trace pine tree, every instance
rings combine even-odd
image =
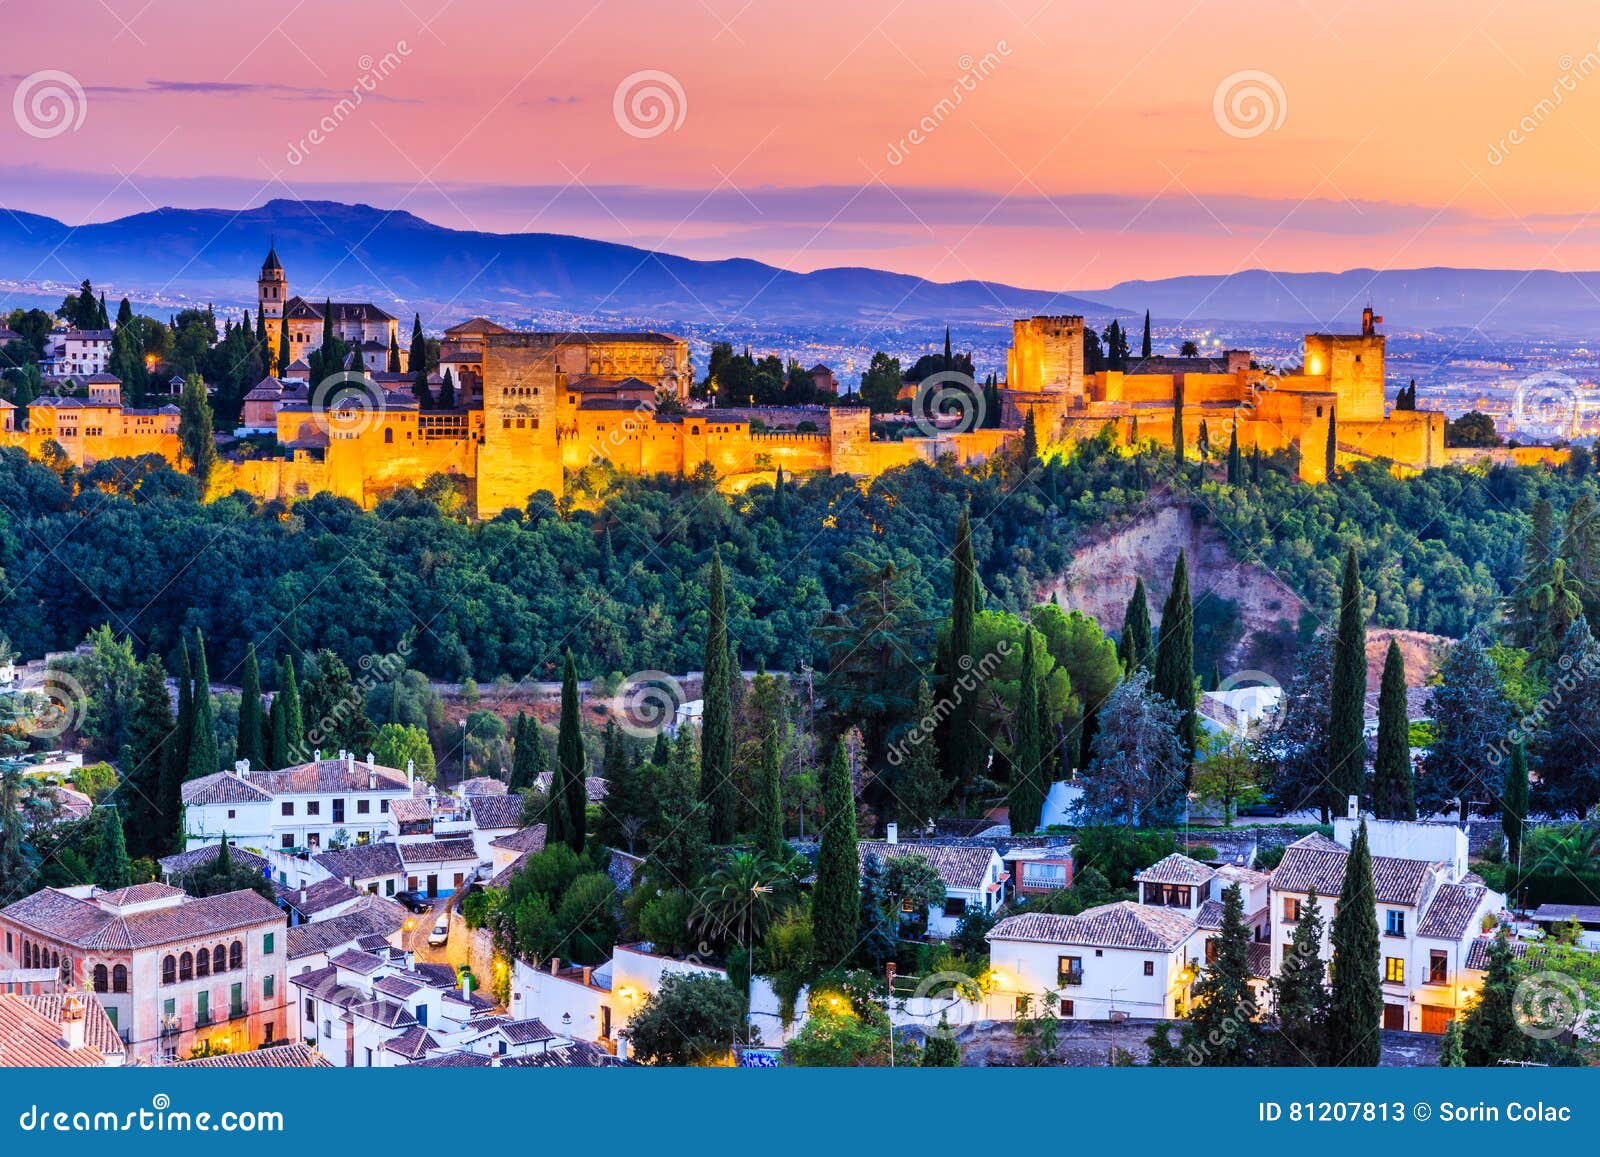
[[[220,768],[220,756],[217,743],[215,712],[211,696],[208,667],[203,636],[197,629],[195,635],[196,661],[193,698],[193,719],[189,752],[189,761],[185,779],[192,779],[216,773]]]
[[[1346,553],[1341,588],[1337,632],[1335,638],[1327,771],[1328,797],[1324,810],[1324,823],[1330,814],[1344,814],[1348,795],[1364,795],[1366,744],[1364,729],[1367,663],[1366,659],[1364,598],[1354,546]]]
[[[1539,658],[1549,661],[1556,657],[1565,629],[1561,628],[1551,638],[1544,628],[1551,610],[1566,609],[1567,583],[1551,584],[1552,569],[1559,561],[1553,507],[1547,499],[1539,498],[1529,509],[1530,529],[1523,546],[1521,568],[1516,589],[1507,599],[1508,634],[1513,645],[1536,653]],[[1547,591],[1549,609],[1542,606]]]
[[[1118,644],[1118,653],[1126,674],[1140,667],[1148,670],[1152,665],[1154,657],[1153,639],[1146,590],[1141,576],[1137,577],[1133,591],[1126,608]]]
[[[1378,707],[1378,730],[1373,782],[1373,811],[1381,819],[1415,820],[1416,816],[1415,789],[1410,753],[1407,695],[1403,656],[1396,641],[1391,638],[1381,678]]]
[[[861,862],[859,893],[859,914],[854,953],[861,964],[876,973],[895,955],[898,937],[898,905],[893,904],[886,888],[883,865],[876,854],[868,853]]]
[[[785,813],[783,799],[781,768],[782,752],[777,723],[773,721],[768,727],[762,739],[760,762],[760,800],[759,847],[762,854],[773,862],[782,864],[789,856],[789,849],[784,838]]]
[[[1189,1057],[1201,1057],[1201,1063],[1209,1067],[1236,1067],[1257,1063],[1260,1046],[1256,999],[1251,984],[1249,961],[1250,935],[1245,923],[1241,890],[1237,882],[1224,889],[1220,932],[1213,940],[1216,952],[1193,988],[1193,1004],[1182,1030]]]
[[[171,701],[166,686],[166,672],[159,655],[153,652],[140,664],[135,690],[134,705],[128,728],[128,739],[121,756],[122,778],[115,792],[119,814],[123,817],[125,842],[136,856],[165,855],[172,845],[177,826],[176,817],[169,817],[163,809],[162,782],[174,726]]]
[[[1196,744],[1196,694],[1193,661],[1194,638],[1193,627],[1193,606],[1190,594],[1185,551],[1180,550],[1174,569],[1171,589],[1163,608],[1155,659],[1153,688],[1181,712],[1178,732],[1186,757],[1192,760]]]
[[[731,844],[736,836],[738,793],[733,777],[731,678],[726,612],[726,596],[719,549],[714,548],[709,583],[709,604],[703,666],[703,709],[701,725],[701,789],[708,806],[710,838],[714,844]]]
[[[843,966],[853,955],[860,908],[855,804],[844,742],[837,743],[822,777],[821,789],[824,817],[812,902],[814,957],[824,971]]]
[[[954,1039],[953,1031],[949,1025],[946,1014],[942,1012],[937,1030],[928,1035],[921,1059],[921,1067],[959,1067],[961,1063],[961,1049]]]
[[[1317,894],[1313,889],[1302,908],[1278,974],[1270,981],[1277,1024],[1279,1065],[1319,1065],[1324,1057],[1328,995],[1325,983],[1325,967],[1321,956],[1323,926]]]
[[[944,657],[944,698],[952,704],[941,750],[945,758],[945,770],[955,795],[964,800],[966,787],[981,773],[984,755],[984,738],[978,729],[976,688],[963,687],[962,680],[971,678],[969,672],[976,658],[973,654],[975,622],[978,599],[978,576],[972,542],[969,512],[964,509],[958,522],[952,561],[952,591],[949,638]]]
[[[1152,337],[1150,312],[1147,308],[1144,317],[1143,330],[1141,346],[1141,357],[1147,359],[1152,356]]]
[[[1520,857],[1525,823],[1529,807],[1529,777],[1524,745],[1519,742],[1513,746],[1505,776],[1505,782],[1501,797],[1501,809],[1502,827],[1507,839],[1507,861],[1520,868]]]
[[[1532,1051],[1530,1037],[1523,1031],[1516,1014],[1516,995],[1517,981],[1513,955],[1506,933],[1503,928],[1491,944],[1488,953],[1489,966],[1476,1004],[1467,1010],[1462,1019],[1461,1042],[1464,1061],[1467,1066],[1481,1067],[1527,1059]]]
[[[1347,856],[1344,876],[1330,936],[1335,960],[1327,1026],[1327,1064],[1336,1067],[1370,1067],[1378,1065],[1381,1051],[1380,1036],[1384,1003],[1380,977],[1380,953],[1372,865],[1366,823],[1363,819]]]
[[[1438,681],[1432,688],[1428,708],[1435,728],[1417,787],[1419,812],[1427,814],[1459,805],[1463,821],[1469,816],[1472,801],[1498,798],[1502,788],[1504,739],[1513,726],[1513,711],[1505,694],[1498,669],[1477,630],[1452,647],[1438,670]],[[1600,705],[1592,693],[1600,690],[1592,676],[1579,694],[1562,696],[1550,709],[1541,750],[1540,777],[1546,805],[1558,810],[1583,808],[1596,797],[1579,787],[1577,778],[1592,770],[1600,781],[1600,755],[1591,739],[1593,722]],[[1569,720],[1577,722],[1581,741],[1563,725]],[[1573,630],[1587,637],[1587,627],[1579,620]],[[1559,743],[1556,737],[1564,735],[1577,742]],[[1578,788],[1575,794],[1567,795],[1568,788]],[[1600,783],[1589,791],[1600,792]],[[1549,757],[1559,751],[1558,761]]]
[[[935,736],[923,733],[918,741],[911,743],[900,768],[896,791],[899,820],[908,832],[925,832],[937,817],[947,786],[939,771],[938,752]],[[935,705],[931,689],[924,680],[919,685],[915,719],[935,719]]]
[[[1049,777],[1043,766],[1038,684],[1035,663],[1032,629],[1025,627],[1015,729],[1015,739],[1011,756],[1012,783],[1008,802],[1012,833],[1018,835],[1033,832],[1039,827]]]
[[[131,865],[125,841],[122,821],[115,805],[107,805],[96,809],[101,813],[100,840],[93,871],[95,884],[104,889],[111,890],[127,887],[131,884]]]
[[[565,839],[574,852],[582,850],[587,838],[587,806],[586,771],[580,721],[580,709],[575,660],[569,648],[566,655],[563,673],[556,757],[556,775],[560,782],[560,805],[566,812]],[[556,787],[553,782],[551,794],[552,806],[557,804]]]
[[[237,757],[248,761],[252,770],[266,767],[266,729],[263,714],[259,669],[254,642],[247,645],[243,669],[238,724]]]

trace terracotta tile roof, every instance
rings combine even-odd
[[[332,1067],[330,1062],[316,1049],[301,1042],[269,1046],[256,1049],[177,1062],[176,1067],[209,1068],[318,1068]]]
[[[1198,928],[1206,930],[1217,930],[1221,928],[1223,905],[1221,901],[1215,900],[1207,900],[1201,905],[1195,916],[1195,921]]]
[[[337,968],[355,972],[365,975],[371,975],[382,969],[386,963],[383,959],[374,954],[354,949],[348,949],[330,958],[329,964]]]
[[[370,1021],[386,1028],[397,1029],[410,1028],[418,1023],[412,1013],[402,1005],[386,999],[372,999],[353,1003],[346,1009],[346,1019],[357,1018]]]
[[[1203,884],[1210,881],[1217,873],[1209,867],[1180,853],[1172,853],[1135,875],[1135,879],[1144,882],[1187,885]]]
[[[77,993],[84,1006],[85,1032],[84,1043],[109,1057],[123,1054],[127,1051],[117,1029],[98,998],[89,993]],[[64,993],[29,995],[23,997],[32,1007],[58,1024],[63,1021],[63,1006],[69,994]]]
[[[1488,936],[1476,938],[1469,947],[1464,966],[1471,970],[1487,972],[1489,968],[1489,950],[1495,938]],[[1514,958],[1521,959],[1527,954],[1528,944],[1524,941],[1510,939],[1509,944]]]
[[[491,841],[489,846],[493,848],[524,853],[542,851],[545,846],[547,835],[547,828],[545,824],[536,824],[519,830]]]
[[[359,898],[362,894],[339,878],[326,878],[304,888],[305,896],[302,901],[300,889],[289,889],[286,898],[287,902],[302,915],[309,918],[318,913]]]
[[[501,1067],[533,1067],[556,1068],[607,1067],[615,1065],[615,1058],[598,1046],[585,1041],[574,1041],[570,1045],[533,1052],[522,1056],[500,1058]]]
[[[393,316],[373,304],[364,302],[326,302],[330,307],[334,324],[362,322],[386,322],[396,320]],[[304,320],[322,320],[324,303],[311,301],[295,295],[285,303],[285,315],[291,319]]]
[[[525,864],[532,852],[525,852],[518,856],[490,878],[485,886],[489,888],[503,888],[509,886],[512,879]]]
[[[438,1042],[426,1029],[419,1025],[414,1025],[397,1035],[386,1040],[381,1047],[386,1051],[411,1060],[417,1060],[429,1053],[437,1051],[439,1047]]]
[[[289,983],[297,987],[320,996],[327,994],[340,987],[337,980],[337,968],[330,963],[321,967],[297,973],[289,978]]]
[[[157,860],[164,874],[171,876],[180,876],[213,862],[219,851],[220,843],[204,845]],[[268,863],[265,859],[230,842],[230,857],[236,866],[242,866],[263,873]]]
[[[557,1035],[553,1032],[540,1020],[536,1018],[510,1021],[497,1027],[503,1033],[510,1044],[519,1045],[534,1043],[545,1040],[557,1039]]]
[[[493,1062],[489,1056],[457,1050],[436,1055],[413,1063],[413,1067],[464,1068],[492,1067]]]
[[[1530,918],[1537,923],[1563,922],[1573,919],[1585,924],[1600,922],[1600,906],[1544,903],[1532,913]]]
[[[504,781],[491,776],[476,776],[463,781],[455,787],[456,794],[464,798],[487,796],[507,796],[507,787]]]
[[[401,857],[405,864],[445,862],[455,860],[477,860],[474,842],[469,838],[452,838],[450,839],[420,840],[398,844]]]
[[[414,967],[413,972],[432,988],[453,989],[458,983],[456,971],[451,965],[437,962],[419,962]]]
[[[107,1064],[108,1054],[90,1043],[91,1037],[104,1040],[109,1021],[98,1001],[87,995],[83,996],[85,1023],[84,1047],[68,1049],[64,1042],[59,1010],[65,996],[26,996],[0,993],[0,1067],[95,1067]],[[121,1056],[126,1052],[119,1039],[111,1056]],[[91,1013],[107,1023],[106,1028],[99,1028]],[[110,1030],[110,1038],[116,1038],[115,1030]]]
[[[390,813],[398,823],[415,822],[430,819],[433,813],[432,804],[425,798],[412,796],[392,801],[390,807]]]
[[[263,924],[283,926],[286,917],[276,905],[248,889],[201,898],[190,898],[179,904],[116,916],[91,900],[82,900],[55,889],[43,889],[3,909],[4,915],[13,922],[50,937],[81,948],[107,950],[146,948]]]
[[[1416,930],[1416,936],[1434,939],[1459,940],[1471,927],[1479,905],[1486,892],[1484,887],[1462,884],[1446,884],[1438,888],[1428,905]]]
[[[515,829],[520,826],[523,801],[519,795],[479,795],[469,797],[469,804],[474,824],[478,830]]]
[[[982,890],[989,882],[988,873],[996,852],[987,845],[976,846],[917,841],[901,841],[891,845],[885,841],[858,841],[858,863],[864,866],[867,854],[875,854],[885,866],[890,860],[915,855],[923,856],[935,869],[947,888],[958,888],[966,890]]]
[[[1237,883],[1241,885],[1241,890],[1247,893],[1251,888],[1269,885],[1271,878],[1270,873],[1234,864],[1223,864],[1215,869],[1215,875],[1230,883]]]
[[[1272,949],[1270,943],[1252,941],[1248,946],[1247,951],[1248,967],[1252,977],[1260,979],[1270,979],[1272,975]]]
[[[588,802],[599,802],[605,800],[607,789],[607,782],[601,777],[588,775],[585,779],[585,789]],[[548,793],[552,779],[552,772],[546,771],[535,778],[535,786],[539,791]]]
[[[294,959],[324,952],[357,942],[371,935],[389,936],[402,928],[406,917],[403,909],[393,902],[369,896],[359,901],[350,910],[325,920],[289,928],[286,935],[287,958]]]
[[[991,941],[1014,941],[1169,951],[1181,945],[1196,929],[1196,921],[1179,911],[1122,901],[1089,909],[1076,916],[1066,916],[1032,913],[1008,917],[996,924],[986,937]]]
[[[419,981],[411,980],[399,975],[392,975],[379,978],[373,985],[374,991],[379,992],[399,1000],[407,1000],[425,986]]]
[[[218,772],[183,782],[181,789],[182,802],[189,807],[212,804],[271,802],[272,794],[258,783],[244,779],[231,772]]]
[[[160,882],[148,882],[120,889],[95,893],[95,901],[103,905],[121,908],[173,897],[182,897],[184,893],[182,889]]]
[[[393,842],[384,841],[329,851],[313,857],[314,861],[337,879],[365,880],[384,876],[401,874],[403,870],[398,848]],[[398,804],[409,801],[399,800],[391,808],[392,812]]]
[[[1286,847],[1282,861],[1271,877],[1273,891],[1306,893],[1314,889],[1320,897],[1338,897],[1341,891],[1348,852],[1344,847],[1319,834],[1312,834]],[[1427,861],[1378,856],[1372,858],[1376,900],[1380,903],[1416,906],[1420,901],[1425,886],[1434,866]]]

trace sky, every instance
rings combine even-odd
[[[1568,0],[1541,3],[1536,21],[1508,0],[1325,1],[1125,0],[1115,4],[1029,0],[352,0],[248,6],[197,0],[0,0],[8,44],[0,62],[13,116],[0,119],[0,205],[78,224],[168,206],[245,208],[275,197],[333,198],[403,209],[452,228],[575,233],[705,258],[750,257],[793,269],[865,264],[944,281],[980,278],[1045,289],[1089,291],[1125,280],[1265,268],[1300,271],[1431,266],[1600,269],[1600,9]]]

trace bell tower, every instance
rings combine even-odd
[[[271,245],[258,277],[258,308],[274,363],[276,362],[287,293],[287,282],[284,270],[276,251],[274,241]]]

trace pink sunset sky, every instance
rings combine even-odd
[[[12,118],[0,122],[0,205],[80,223],[171,205],[244,208],[278,196],[369,201],[460,229],[572,232],[706,258],[746,256],[797,269],[866,264],[945,281],[979,277],[1044,288],[1089,290],[1126,279],[1264,267],[1297,270],[1440,265],[1600,269],[1600,11],[1576,0],[1539,4],[1537,17],[1502,0],[1301,3],[895,0],[570,0],[345,0],[246,6],[209,0],[0,0]],[[82,123],[53,135],[26,124],[44,71],[64,72],[83,90]],[[670,122],[662,131],[613,108],[623,80],[646,70],[669,75]],[[1267,100],[1235,110],[1216,96],[1229,77]],[[359,108],[335,108],[367,76]]]

